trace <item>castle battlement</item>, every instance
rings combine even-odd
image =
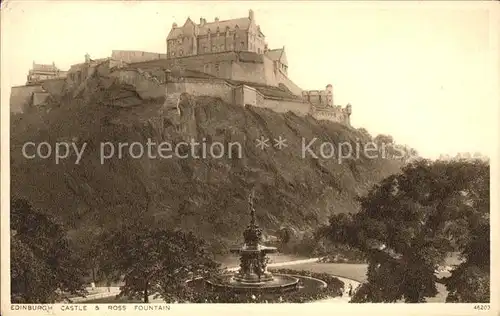
[[[302,98],[307,101],[311,103],[313,116],[317,119],[334,121],[343,123],[350,126],[350,116],[352,112],[352,107],[349,103],[344,108],[339,105],[334,105],[334,101],[333,86],[329,83],[324,90],[308,90],[302,92]]]

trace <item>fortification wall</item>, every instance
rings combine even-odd
[[[222,61],[220,62],[206,63],[201,67],[191,70],[194,70],[206,73],[219,78],[230,79],[232,75],[233,63],[233,61]]]
[[[43,89],[52,95],[56,97],[58,97],[62,96],[66,78],[59,78],[57,79],[52,79],[44,81],[42,84]]]
[[[281,83],[285,85],[292,93],[296,95],[301,96],[303,90],[292,81],[284,74],[280,71],[279,70],[275,72],[276,76],[276,80],[277,84]]]
[[[144,62],[154,60],[162,59],[167,58],[167,55],[165,54],[149,52],[139,51],[131,51],[113,50],[112,53],[111,58],[122,61],[128,63]]]
[[[266,74],[265,66],[263,63],[241,62],[232,62],[232,73],[231,78],[232,80],[250,82],[262,84],[274,85],[268,82]]]
[[[133,86],[141,98],[145,100],[150,99],[154,99],[162,97],[165,95],[165,84],[151,78],[147,78],[145,73],[141,73],[138,69],[121,69],[112,72],[108,75],[111,77],[117,78],[119,82],[123,84],[127,84]]]
[[[234,103],[237,105],[242,106],[249,105],[254,106],[258,106],[258,99],[257,95],[260,94],[257,90],[251,87],[245,85],[241,85],[235,88],[234,89]],[[261,101],[264,99],[260,98],[259,100]]]
[[[13,113],[22,113],[26,111],[30,107],[33,93],[36,92],[44,92],[42,87],[40,83],[39,85],[19,86],[11,88],[10,103],[10,111]]]
[[[276,112],[281,113],[285,113],[291,111],[297,115],[304,116],[311,113],[311,105],[308,103],[298,101],[286,100],[275,98],[265,98],[264,96],[262,105],[257,105],[257,106],[270,109]]]
[[[224,81],[222,80],[210,80],[210,81],[191,78],[187,78],[184,83],[185,92],[195,96],[207,96],[220,97],[223,101],[231,104],[234,102],[233,93],[233,87]]]
[[[318,120],[325,120],[342,123],[343,124],[349,125],[349,117],[345,112],[341,111],[331,111],[319,110],[315,110],[313,114],[313,117]]]
[[[188,93],[194,96],[208,96],[217,97],[221,98],[224,102],[230,103],[234,103],[233,86],[232,86],[223,80],[217,79],[204,79],[188,78],[184,78],[180,80],[174,80],[167,83],[166,91],[170,95],[177,95],[184,92]]]
[[[267,85],[276,86],[278,85],[274,71],[274,66],[273,61],[266,56],[265,55],[263,59],[264,61],[264,72],[265,80]]]
[[[266,97],[254,88],[246,85],[234,86],[221,79],[174,78],[170,76],[166,89],[169,107],[173,108],[176,100],[181,93],[185,92],[195,96],[206,96],[219,97],[225,102],[242,106],[249,105],[263,108],[267,108],[280,113],[284,113],[291,111],[298,115],[303,116],[312,113],[311,104],[301,100],[291,100],[287,99]]]
[[[170,69],[177,67],[204,72],[205,64],[224,64],[226,67],[229,66],[231,61],[237,61],[239,56],[234,52],[226,52],[224,53],[219,53],[198,55],[182,57],[175,58],[166,60],[166,68]],[[226,71],[221,71],[222,74]]]
[[[50,93],[46,92],[34,92],[32,96],[32,106],[37,107],[35,106],[39,106],[45,103],[50,95]]]

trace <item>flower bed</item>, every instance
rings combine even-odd
[[[343,295],[341,294],[344,287],[344,283],[335,277],[325,273],[317,273],[306,271],[287,269],[269,269],[272,273],[279,274],[285,274],[297,277],[304,286],[296,291],[277,294],[271,294],[255,292],[256,293],[246,293],[242,294],[231,291],[226,291],[222,293],[213,292],[204,290],[202,280],[193,286],[186,294],[186,301],[193,303],[304,303]],[[318,280],[324,281],[328,286],[320,286],[324,284]]]

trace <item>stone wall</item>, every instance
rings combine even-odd
[[[233,62],[232,67],[232,74],[230,79],[234,80],[239,81],[251,82],[260,84],[275,85],[274,82],[268,82],[266,74],[265,66],[261,63],[245,62]]]
[[[283,73],[278,70],[275,71],[273,61],[266,56],[248,52],[222,52],[224,53],[207,54],[168,59],[166,62],[166,68],[172,69],[177,67],[206,73],[219,78],[267,85],[272,86],[278,86],[280,82],[285,85],[294,95],[302,96],[302,89],[299,87]]]
[[[260,105],[261,103],[262,105],[262,98],[258,99],[256,95],[261,94],[255,89],[246,85],[241,85],[239,86],[234,88],[234,103],[237,105],[242,106],[249,105],[254,106],[258,106],[258,101],[261,101]]]
[[[34,107],[39,106],[45,104],[45,103],[50,95],[50,93],[46,92],[34,92],[32,96],[32,106]]]
[[[109,75],[110,77],[117,78],[119,82],[123,84],[127,84],[133,86],[138,94],[143,100],[159,98],[165,96],[165,83],[160,82],[153,77],[147,78],[148,74],[136,69],[122,69],[111,72]]]
[[[33,92],[43,92],[43,87],[39,84],[40,85],[19,86],[11,88],[10,103],[10,111],[13,113],[22,113],[26,111],[30,107],[32,99]]]
[[[44,81],[42,84],[43,89],[52,95],[56,97],[58,97],[62,96],[63,90],[65,83],[66,79],[62,78],[57,78],[59,79],[53,79]]]
[[[268,108],[280,113],[291,111],[298,115],[303,116],[308,114],[312,114],[311,104],[302,100],[294,100],[279,98],[266,97],[259,92],[254,88],[247,85],[234,86],[221,79],[212,79],[179,78],[169,77],[166,90],[169,108],[175,107],[175,103],[180,94],[184,92],[194,96],[206,96],[219,97],[225,102],[241,106],[250,105],[263,108]]]
[[[279,113],[285,113],[290,111],[300,116],[304,116],[310,114],[312,110],[310,104],[306,102],[287,100],[280,99],[276,98],[263,98],[263,104],[259,107],[268,108]]]
[[[220,62],[206,63],[199,67],[200,68],[192,69],[193,70],[194,70],[206,73],[219,78],[229,79],[232,77],[233,61],[222,61]]]
[[[214,79],[207,80],[190,78],[186,78],[184,84],[184,91],[192,95],[197,96],[208,96],[219,97],[225,102],[232,104],[234,103],[233,91],[233,87],[226,82],[222,80],[212,80]]]
[[[131,51],[113,50],[112,53],[111,58],[117,60],[122,61],[126,63],[133,63],[150,61],[153,60],[164,59],[168,56],[165,54],[158,53],[139,51]]]
[[[327,109],[315,108],[313,113],[313,117],[318,120],[326,120],[330,121],[337,122],[347,125],[350,125],[350,119],[348,114],[344,110],[339,107],[332,107],[334,108]]]
[[[276,77],[276,81],[278,84],[281,83],[285,85],[292,93],[296,95],[301,96],[303,90],[292,81],[284,74],[279,70],[278,69],[275,73]]]
[[[175,58],[176,59],[167,59],[166,64],[167,68],[171,69],[177,67],[193,70],[201,71],[203,72],[205,64],[223,64],[227,66],[231,65],[230,61],[237,61],[239,56],[234,52],[227,52],[223,53],[207,54]],[[226,71],[222,71],[223,74]]]
[[[267,85],[276,86],[278,86],[278,82],[277,82],[275,73],[274,72],[274,65],[272,60],[266,56],[262,59],[264,59],[264,71],[265,81]]]

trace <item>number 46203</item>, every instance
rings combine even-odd
[[[484,305],[474,305],[474,309],[477,310],[490,310],[490,305],[486,304],[482,304]]]

